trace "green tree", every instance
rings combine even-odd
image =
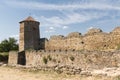
[[[17,41],[15,38],[9,38],[9,40],[10,50],[18,50],[18,46]]]
[[[0,44],[0,52],[9,52],[11,50],[18,50],[18,46],[17,41],[15,38],[10,38],[7,40],[8,39],[3,40]]]

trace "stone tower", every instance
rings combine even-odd
[[[19,37],[20,35],[19,39],[20,37],[19,42],[19,51],[23,51],[27,49],[35,49],[35,50],[39,49],[39,45],[40,43],[39,42],[40,38],[39,29],[39,25],[40,23],[34,19],[30,16],[24,20],[18,23],[20,23],[20,32]]]

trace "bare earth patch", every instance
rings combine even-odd
[[[42,71],[30,71],[17,68],[3,67],[2,65],[0,68],[0,80],[119,80],[117,79],[113,79],[112,77],[102,76],[100,75],[96,76],[98,75],[94,76],[87,76],[73,75],[59,74],[51,71],[51,72],[44,71],[46,72]]]

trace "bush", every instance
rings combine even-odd
[[[120,50],[120,43],[117,47],[117,50]]]
[[[70,56],[70,60],[73,61],[74,61],[75,58],[72,56]]]
[[[43,57],[43,61],[46,65],[48,61],[49,60],[45,57]]]
[[[50,62],[52,59],[50,55],[47,56],[47,57]]]

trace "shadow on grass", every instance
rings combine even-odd
[[[8,53],[0,53],[0,62],[8,63]]]

